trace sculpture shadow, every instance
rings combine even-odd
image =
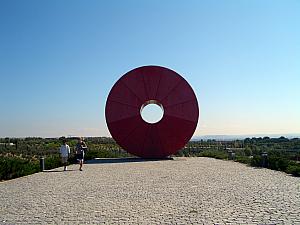
[[[173,158],[152,158],[146,158],[148,159],[142,158],[129,157],[127,158],[97,158],[89,160],[86,161],[85,164],[105,164],[122,163],[134,163],[149,162],[158,161],[173,160]]]

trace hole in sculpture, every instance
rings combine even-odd
[[[142,105],[140,112],[142,118],[145,122],[153,124],[158,122],[163,118],[164,112],[163,106],[158,101],[154,100],[149,100]]]

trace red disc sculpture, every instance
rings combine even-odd
[[[185,146],[192,136],[196,128],[199,115],[199,110],[196,97],[191,87],[186,80],[177,73],[167,68],[156,66],[144,66],[132,70],[121,77],[112,88],[107,99],[105,111],[107,125],[112,136],[119,145],[128,152],[134,155],[144,158],[164,158],[176,152]],[[152,103],[157,104],[162,108],[164,113],[162,119],[156,123],[149,123],[143,120],[141,116],[141,111],[146,105]]]

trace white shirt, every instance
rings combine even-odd
[[[61,157],[68,157],[70,153],[70,149],[69,145],[65,144],[66,145],[62,145],[60,148],[60,151]]]

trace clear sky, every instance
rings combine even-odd
[[[300,1],[253,0],[235,1],[209,0],[205,1],[155,0],[148,1],[132,0],[121,1],[35,0],[0,0],[0,137],[13,136],[47,136],[54,137],[63,135],[100,136],[109,136],[104,114],[105,101],[112,86],[124,73],[136,67],[147,65],[159,65],[173,69],[183,76],[192,86],[198,98],[200,109],[200,120],[195,135],[227,134],[300,133]]]

